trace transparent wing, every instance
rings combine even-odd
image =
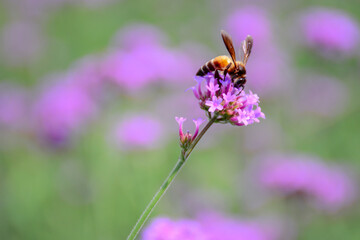
[[[244,41],[242,43],[242,49],[243,57],[242,62],[243,62],[245,66],[247,62],[252,50],[253,44],[253,39],[249,34]]]

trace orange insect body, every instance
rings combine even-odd
[[[225,31],[221,31],[221,35],[223,39],[225,45],[231,57],[224,55],[218,56],[205,63],[198,71],[196,74],[198,76],[203,76],[210,72],[217,71],[215,72],[221,71],[224,75],[229,74],[235,87],[239,87],[244,88],[246,81],[246,71],[245,66],[247,62],[250,55],[253,43],[253,40],[251,36],[247,36],[247,37],[242,43],[242,52],[243,54],[242,61],[236,61],[235,51],[233,45],[231,37]]]
[[[231,58],[225,55],[221,55],[223,56],[218,56],[207,62],[199,69],[196,75],[199,76],[203,76],[210,72],[217,70],[222,71],[223,71],[227,68],[228,68],[227,73],[231,76],[236,73],[237,67],[235,67]],[[244,64],[240,61],[236,61],[236,64],[240,69],[244,69],[244,75],[245,73],[245,69]]]

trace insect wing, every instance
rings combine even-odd
[[[242,42],[243,61],[244,64],[246,65],[247,62],[252,50],[253,44],[253,39],[249,34],[246,39]]]
[[[233,42],[229,34],[227,33],[223,30],[221,30],[221,35],[225,45],[228,51],[229,52],[234,64],[235,66],[236,64],[236,59],[235,50],[233,44]]]

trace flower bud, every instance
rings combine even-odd
[[[186,118],[180,117],[175,117],[175,118],[179,125],[179,129],[180,145],[184,150],[186,150],[190,147],[191,143],[195,140],[199,132],[199,128],[200,126],[204,121],[203,119],[199,118],[197,120],[193,120],[193,121],[195,124],[195,131],[193,135],[188,131],[185,134],[183,131],[183,124],[186,120]]]

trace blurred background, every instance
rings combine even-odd
[[[241,42],[248,33],[254,37],[254,48],[248,63],[248,82],[246,88],[260,95],[261,107],[267,118],[259,123],[244,127],[217,124],[208,131],[171,187],[153,213],[139,239],[152,240],[173,239],[230,239],[266,240],[289,239],[360,239],[358,190],[360,169],[360,94],[360,2],[353,0],[341,2],[335,0],[287,1],[197,1],[55,0],[0,0],[0,239],[125,239],[146,205],[176,162],[179,154],[178,126],[174,117],[186,117],[185,129],[194,130],[192,118],[205,117],[191,91],[184,91],[195,84],[193,77],[200,66],[213,57],[227,53],[220,36],[220,29],[225,29],[232,36],[238,54]]]

